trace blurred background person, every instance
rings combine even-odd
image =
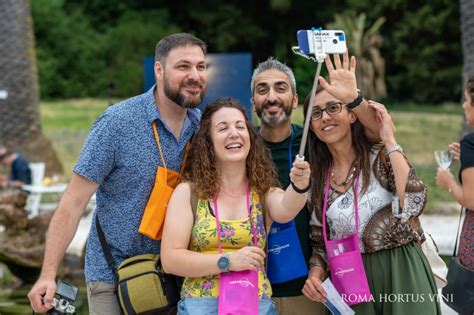
[[[1,188],[7,188],[7,187],[20,189],[22,185],[31,184],[31,171],[28,164],[28,161],[23,157],[20,154],[9,151],[6,147],[0,147],[0,164],[10,168],[10,173],[6,181],[0,178],[0,182]]]
[[[452,153],[454,159],[459,159],[461,163],[459,174],[459,183],[449,169],[439,167],[436,178],[436,184],[451,193],[454,199],[466,209],[466,214],[460,236],[458,253],[457,256],[461,265],[474,272],[474,133],[469,133],[461,140],[459,144],[454,143],[449,146],[449,149]],[[467,126],[474,126],[474,76],[471,76],[466,83],[464,91],[464,102],[462,106],[465,114],[466,122]]]

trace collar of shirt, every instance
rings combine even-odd
[[[155,101],[154,95],[154,91],[156,87],[156,83],[144,94],[145,98],[146,109],[147,115],[147,120],[151,123],[156,120],[161,121],[165,125],[166,125],[157,108]],[[187,112],[187,117],[193,125],[198,125],[200,120],[200,110],[197,108],[189,109],[188,107]]]

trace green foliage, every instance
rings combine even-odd
[[[316,74],[317,63],[303,58],[298,56],[294,63],[293,69],[295,77],[297,84],[297,90],[299,97],[299,103],[302,104],[305,98],[311,91],[314,80],[315,72]],[[327,77],[327,69],[323,65],[321,71],[321,76]]]
[[[39,72],[40,90],[43,97],[73,97],[93,95],[99,95],[105,86],[106,82],[102,77],[96,74],[105,72],[105,63],[103,57],[102,37],[93,30],[88,21],[80,11],[76,10],[66,13],[63,9],[63,0],[34,0],[32,4],[37,52],[37,61]]]
[[[393,98],[404,100],[410,99],[420,102],[458,101],[461,94],[461,76],[462,54],[460,39],[459,14],[459,1],[445,0],[414,1],[394,0],[368,0],[364,1],[348,0],[349,7],[351,7],[359,12],[366,12],[369,18],[373,21],[382,16],[388,18],[382,30],[384,41],[382,51],[387,63],[388,94]]]
[[[353,11],[349,11],[343,14],[335,14],[334,21],[327,26],[328,29],[339,29],[344,30],[348,39],[347,43],[349,52],[357,58],[357,62],[356,73],[358,85],[364,93],[364,96],[369,99],[379,99],[386,96],[385,75],[385,63],[384,59],[381,55],[380,50],[383,40],[380,34],[380,29],[385,21],[385,17],[380,17],[371,25],[367,25],[365,12],[357,15]]]
[[[215,0],[190,1],[142,0],[32,0],[41,91],[43,97],[107,96],[109,83],[113,81],[116,88],[113,94],[117,96],[129,96],[142,91],[142,57],[153,54],[153,46],[162,36],[177,31],[190,32],[205,40],[211,53],[248,51],[252,53],[255,65],[273,55],[294,68],[298,81],[300,95],[305,95],[312,85],[314,71],[306,72],[308,68],[315,69],[315,64],[291,53],[291,46],[296,45],[296,30],[328,25],[336,14],[352,11],[360,18],[362,13],[367,14],[365,25],[378,25],[383,17],[387,19],[380,31],[383,37],[382,54],[386,62],[386,75],[388,96],[392,99],[405,100],[411,99],[420,102],[458,101],[461,89],[461,52],[459,22],[459,2],[450,0],[407,1],[403,0],[342,0],[324,1],[264,0],[260,1],[244,0],[219,1]],[[358,38],[348,36],[349,45]]]
[[[153,56],[155,46],[158,40],[166,35],[180,31],[178,27],[171,23],[168,14],[166,10],[151,10],[146,12],[137,12],[133,11],[127,12],[121,17],[115,27],[110,28],[105,36],[106,48],[107,72],[103,73],[109,82],[113,82],[114,89],[112,92],[114,97],[124,97],[136,94],[143,90],[143,56]],[[158,25],[156,21],[162,21]]]
[[[32,2],[37,51],[37,60],[39,72],[40,86],[42,96],[48,98],[98,96],[128,96],[140,93],[143,89],[143,56],[154,55],[154,46],[161,37],[181,30],[171,22],[166,10],[129,11],[123,2],[114,9],[113,2],[95,1],[87,3],[82,7],[77,3],[66,4],[63,0],[36,0]],[[96,10],[101,7],[105,8],[98,13],[101,18],[108,17],[100,28],[96,26],[100,24],[98,17],[92,14],[87,16],[84,11]],[[117,18],[117,14],[123,14]],[[113,91],[109,90],[113,86]]]

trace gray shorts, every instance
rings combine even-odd
[[[89,315],[115,315],[120,314],[120,309],[117,297],[114,293],[115,289],[115,285],[104,282],[97,281],[87,282],[87,293],[89,308]]]

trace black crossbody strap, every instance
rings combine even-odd
[[[112,269],[115,276],[118,281],[118,275],[117,271],[115,267],[115,262],[111,253],[109,245],[107,243],[104,232],[103,231],[97,213],[96,214],[96,227],[98,234],[99,240],[106,259],[107,265]]]
[[[462,219],[461,221],[464,208],[465,207],[461,206],[460,218],[459,219],[458,227],[456,235],[456,241],[455,241],[453,257],[456,257],[457,253],[457,248],[459,236],[459,231],[461,227]]]

